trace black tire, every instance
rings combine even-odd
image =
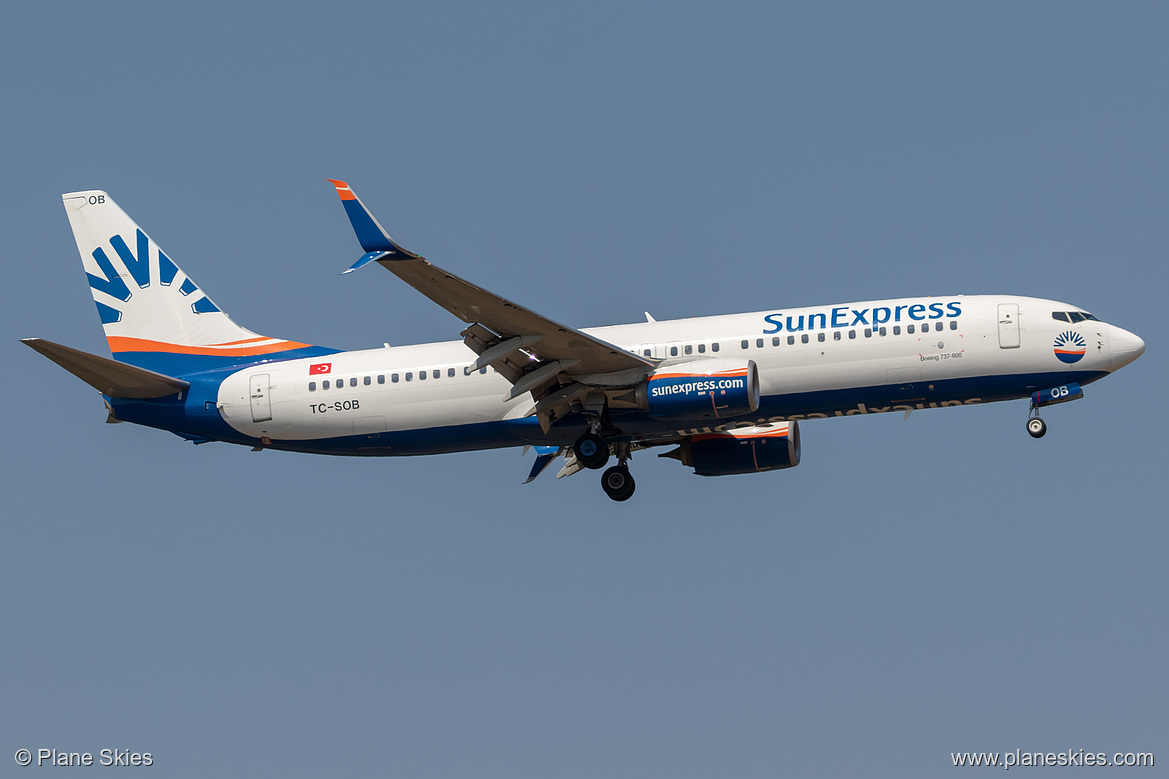
[[[635,482],[627,467],[619,465],[607,469],[602,477],[602,487],[608,497],[619,502],[629,499],[635,491]]]
[[[1037,439],[1043,437],[1047,430],[1046,424],[1040,417],[1032,417],[1027,422],[1027,431],[1030,436]]]
[[[583,467],[596,470],[602,468],[607,464],[609,457],[609,446],[598,436],[591,433],[585,433],[579,437],[573,445],[574,454]]]

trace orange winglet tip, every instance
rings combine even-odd
[[[356,196],[348,184],[342,180],[326,179],[334,185],[339,195],[342,200],[349,200],[356,199]]]

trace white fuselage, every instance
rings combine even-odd
[[[1112,336],[1126,331],[1093,319],[1076,322],[1054,319],[1053,312],[1079,312],[1077,307],[1048,300],[1010,296],[959,296],[936,298],[911,298],[591,328],[584,332],[633,352],[662,360],[661,367],[704,358],[757,363],[763,400],[757,413],[725,421],[732,426],[1019,398],[1068,380],[1087,383],[1130,361],[1112,353]],[[343,352],[324,357],[256,364],[228,376],[219,388],[218,407],[225,422],[242,435],[295,448],[324,451],[323,441],[335,438],[377,454],[408,454],[570,440],[576,433],[545,435],[534,421],[523,419],[534,403],[528,394],[505,401],[511,384],[492,370],[465,372],[478,356],[461,341]],[[632,439],[650,441],[677,435],[686,425],[629,411],[626,427]],[[1053,345],[1067,333],[1075,334],[1072,347],[1084,353],[1058,356]]]

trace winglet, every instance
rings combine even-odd
[[[371,214],[347,183],[339,180],[328,179],[335,187],[356,235],[365,253],[358,261],[343,273],[349,273],[375,260],[382,259],[417,259],[419,256],[405,249],[395,242]]]

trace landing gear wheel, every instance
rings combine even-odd
[[[602,477],[602,487],[608,497],[615,501],[625,501],[633,495],[635,488],[635,482],[627,467],[620,465],[607,469]]]
[[[573,445],[573,451],[577,459],[584,467],[595,470],[603,468],[609,460],[609,449],[601,437],[591,433],[585,433],[580,436]]]
[[[1047,430],[1046,424],[1040,417],[1033,417],[1027,420],[1027,430],[1030,436],[1037,439],[1043,437]]]

